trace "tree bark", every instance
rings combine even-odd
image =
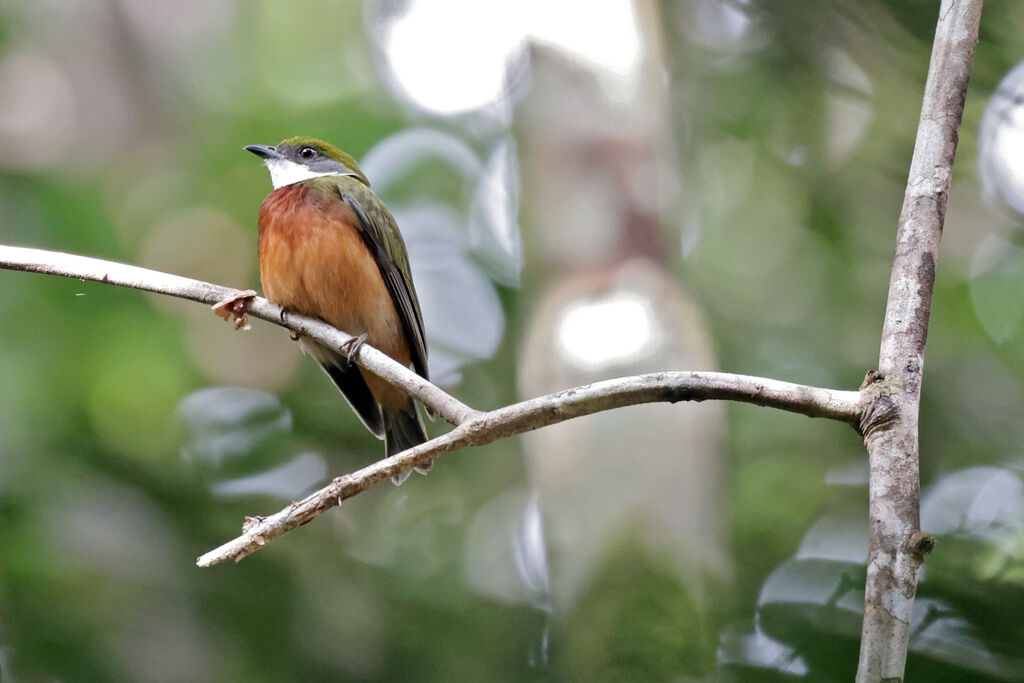
[[[902,680],[920,568],[935,541],[919,529],[919,407],[924,358],[939,249],[959,130],[979,27],[982,0],[942,0],[912,162],[899,224],[877,373],[870,373],[862,389],[873,398],[861,420],[869,457],[869,540],[864,617],[857,682]]]

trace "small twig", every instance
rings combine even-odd
[[[206,567],[230,560],[239,561],[288,531],[309,521],[325,511],[371,487],[445,454],[467,446],[476,446],[574,418],[624,406],[655,402],[698,401],[713,399],[733,400],[856,424],[860,413],[860,392],[819,388],[756,377],[713,372],[663,372],[604,381],[539,397],[474,416],[446,434],[392,457],[381,460],[353,473],[334,479],[328,486],[268,517],[253,521],[243,528],[243,535],[199,557],[196,565]]]
[[[921,551],[919,520],[919,428],[920,388],[938,255],[959,130],[979,26],[983,0],[942,0],[912,161],[900,221],[880,350],[877,399],[885,404],[865,407],[866,424],[861,425],[870,457],[869,504],[870,531],[863,626],[857,682],[902,680],[920,567],[927,553]]]

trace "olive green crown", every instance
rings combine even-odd
[[[366,185],[370,184],[353,157],[339,148],[322,140],[308,136],[296,136],[282,141],[277,146],[278,150],[284,147],[293,148],[312,147],[318,150],[323,156],[338,162],[358,176]]]

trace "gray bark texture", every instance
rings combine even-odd
[[[869,455],[869,542],[864,615],[857,682],[902,681],[920,567],[934,543],[932,538],[920,531],[919,458],[918,422],[925,351],[939,249],[964,103],[979,29],[982,0],[942,0],[912,162],[899,223],[877,373],[870,373],[863,388],[867,401],[861,425]]]

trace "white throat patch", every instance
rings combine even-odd
[[[307,167],[285,159],[268,159],[264,161],[269,171],[274,189],[304,181],[312,178],[337,175],[349,175],[338,172],[314,172]]]

